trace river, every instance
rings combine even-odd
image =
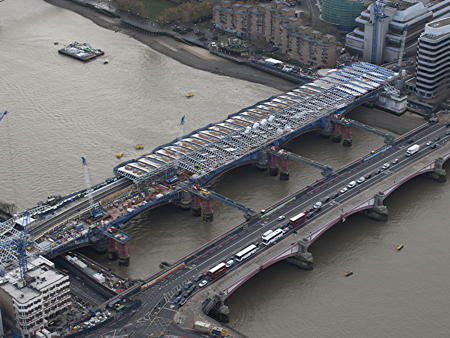
[[[31,7],[26,0],[7,0],[0,4],[0,108],[10,112],[0,124],[0,199],[15,202],[20,209],[31,206],[51,194],[63,194],[85,187],[80,156],[88,157],[93,184],[112,175],[112,167],[121,162],[113,156],[118,151],[126,152],[123,161],[138,155],[133,145],[141,143],[149,150],[178,136],[178,126],[181,116],[187,115],[186,132],[213,121],[277,93],[275,89],[190,68],[162,55],[124,35],[103,29],[80,16],[40,1],[34,1]],[[279,263],[257,275],[238,290],[228,301],[231,311],[231,326],[253,337],[448,337],[450,332],[449,243],[450,238],[449,217],[450,183],[439,184],[425,178],[417,178],[402,187],[386,200],[390,213],[387,223],[378,223],[357,215],[332,229],[311,247],[315,260],[314,271],[302,271],[286,263]],[[173,206],[167,206],[141,215],[130,222],[126,230],[134,236],[130,244],[131,262],[130,267],[121,267],[100,255],[89,254],[124,276],[142,278],[157,271],[160,261],[173,261],[242,221],[242,213],[216,202],[214,222],[206,223]],[[251,167],[239,168],[225,175],[214,187],[218,192],[256,209],[261,209],[319,178],[320,172],[304,165],[292,164],[290,182],[281,181]],[[290,150],[337,168],[382,145],[382,138],[355,129],[353,147],[345,148],[311,133],[287,145]],[[58,47],[76,40],[89,42],[106,51],[107,56],[86,64],[57,54]],[[406,246],[399,252],[393,249],[399,242]],[[194,91],[195,97],[188,100],[183,95]],[[353,277],[344,277],[344,271],[354,271]]]

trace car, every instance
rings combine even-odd
[[[436,142],[440,140],[440,137],[438,136],[434,138],[433,141]]]
[[[365,177],[363,176],[359,178],[358,178],[356,182],[359,184],[363,183],[365,181]]]
[[[351,182],[347,184],[347,188],[350,189],[356,186],[357,182],[356,184],[356,181],[351,181]]]
[[[339,191],[340,193],[341,194],[342,194],[348,191],[348,189],[349,188],[345,187],[343,188]]]
[[[337,192],[331,197],[333,198],[337,198],[339,196],[339,192]]]
[[[193,284],[193,283],[192,281],[188,281],[184,283],[184,289],[186,289],[186,290],[190,288]]]
[[[201,274],[199,275],[194,278],[195,283],[196,282],[200,281],[203,277],[203,275]]]
[[[389,168],[390,166],[390,165],[387,161],[386,164],[385,162],[381,168],[383,170],[385,170]]]
[[[285,215],[282,215],[278,217],[278,220],[281,221],[285,219]]]
[[[396,158],[391,162],[392,164],[393,165],[394,165],[398,163],[400,161],[398,160],[400,159]]]
[[[370,179],[372,176],[372,174],[368,173],[370,174],[365,175],[365,179]]]
[[[426,146],[430,146],[432,143],[432,141],[428,141],[426,144]]]
[[[174,295],[174,297],[177,297],[181,295],[182,291],[182,289],[180,289],[176,291]]]
[[[233,259],[229,259],[225,264],[227,268],[231,267],[235,263]]]
[[[382,170],[380,169],[379,169],[373,173],[376,175],[380,174]]]
[[[197,285],[201,288],[203,287],[209,282],[207,280],[203,280]]]
[[[260,212],[261,214],[265,214],[266,210],[265,209],[261,209]]]
[[[176,305],[180,303],[182,299],[183,297],[184,299],[184,297],[180,295],[180,296],[175,297],[172,302],[172,303]]]
[[[449,129],[446,133],[446,135],[450,135],[450,131]]]
[[[331,197],[332,196],[329,196],[325,198],[322,200],[323,205],[324,204],[330,201]]]
[[[314,207],[310,207],[307,211],[309,212],[307,213],[311,213],[315,211],[315,208]]]
[[[437,146],[437,144],[435,143],[431,145],[430,148],[435,149]]]
[[[407,144],[411,144],[415,142],[415,139],[411,138],[413,139],[409,139],[407,142]]]
[[[449,121],[446,125],[447,129],[448,128],[450,127],[450,123]]]
[[[316,202],[313,206],[314,209],[321,209],[322,205],[322,202],[318,201],[320,202]]]

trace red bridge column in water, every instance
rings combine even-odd
[[[334,123],[333,133],[332,134],[331,138],[333,142],[337,143],[341,142],[342,138],[341,129],[341,125],[337,123]]]
[[[278,174],[278,166],[279,158],[276,156],[272,154],[270,155],[269,168],[269,175],[272,176],[277,176]]]
[[[199,195],[193,194],[192,195],[191,212],[193,216],[200,216],[201,214],[201,203]]]
[[[280,180],[289,180],[289,161],[287,157],[282,157],[280,163]]]
[[[118,257],[118,252],[116,246],[116,241],[112,238],[108,237],[107,240],[107,256],[109,260],[116,260]]]
[[[210,198],[208,198],[202,200],[202,216],[204,221],[212,221],[213,219],[213,213],[212,202]]]
[[[128,244],[126,243],[121,243],[117,242],[116,245],[118,249],[119,259],[119,265],[121,265],[128,266],[129,264],[130,259],[129,252]]]
[[[352,130],[350,125],[348,125],[343,127],[343,146],[351,146],[352,144]]]

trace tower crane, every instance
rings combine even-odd
[[[90,208],[89,208],[91,216],[95,218],[101,217],[104,213],[99,206],[94,204],[94,201],[92,195],[92,188],[89,171],[87,160],[85,157],[81,157],[81,159],[84,171],[84,176],[86,185],[87,197],[89,201]]]

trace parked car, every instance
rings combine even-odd
[[[203,287],[209,282],[207,280],[203,280],[197,285],[201,288]]]
[[[192,281],[188,281],[184,283],[184,289],[186,289],[186,290],[190,288],[193,284],[193,283]]]

